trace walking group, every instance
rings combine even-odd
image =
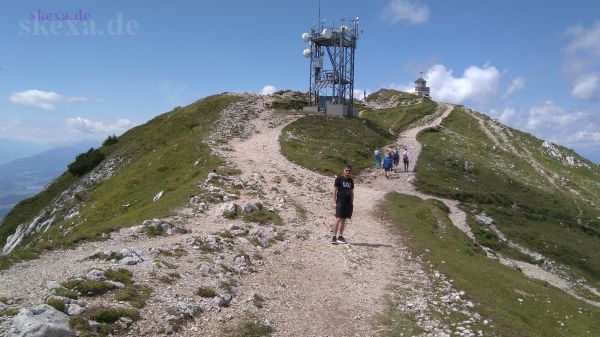
[[[386,154],[382,163],[382,158],[384,153],[384,149],[376,149],[374,153],[375,157],[375,169],[384,169],[384,175],[389,180],[391,171],[396,172],[400,163],[400,158],[402,158],[403,166],[405,172],[407,172],[409,167],[410,160],[410,156],[407,148],[405,146],[401,155],[398,147],[392,148],[388,147],[386,150]]]

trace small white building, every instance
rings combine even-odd
[[[427,82],[422,78],[423,72],[420,72],[420,76],[415,82],[415,92],[419,97],[426,98],[430,98],[430,88],[426,86]]]

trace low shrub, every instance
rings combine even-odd
[[[126,317],[136,321],[139,317],[139,311],[136,309],[131,309],[119,307],[109,307],[107,308],[93,308],[89,309],[86,313],[92,320],[102,323],[107,323],[112,324],[118,320],[122,317]]]
[[[72,174],[76,176],[81,176],[89,172],[105,159],[104,154],[98,149],[90,148],[87,152],[77,155],[74,162],[68,165],[68,171]]]
[[[196,294],[202,297],[208,298],[212,298],[216,296],[216,294],[215,290],[209,287],[202,287],[197,290]]]

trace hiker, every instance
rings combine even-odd
[[[403,153],[402,158],[403,156],[403,160],[404,168],[405,172],[409,170],[408,169],[410,161],[409,153],[406,147],[405,146]]]
[[[393,151],[390,151],[384,160],[383,165],[385,177],[389,179],[389,173],[391,170],[393,166]]]
[[[381,168],[382,151],[380,149],[376,149],[374,153],[375,155],[375,168],[377,169]]]
[[[393,153],[393,160],[394,172],[399,165],[400,160],[400,156],[398,148],[396,147],[394,152]]]
[[[333,196],[333,205],[335,209],[335,213],[336,221],[332,228],[333,238],[332,236],[331,244],[347,244],[347,242],[342,235],[344,231],[346,219],[351,219],[353,211],[354,183],[350,175],[352,168],[349,164],[344,167],[343,176],[337,176],[334,183]]]

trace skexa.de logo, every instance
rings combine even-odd
[[[139,34],[140,25],[137,20],[126,20],[122,12],[117,12],[113,18],[106,21],[105,23],[94,20],[89,12],[78,11],[73,13],[51,12],[43,12],[39,10],[30,14],[28,19],[19,21],[18,26],[18,35],[23,36],[134,36]]]

